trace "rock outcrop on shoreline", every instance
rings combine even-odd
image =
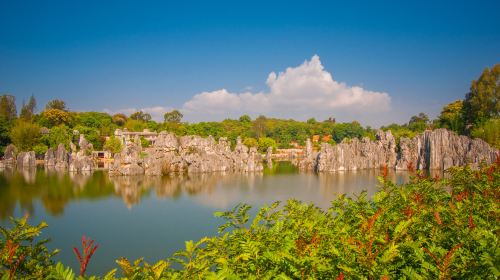
[[[398,146],[391,132],[379,130],[374,141],[366,137],[361,139],[347,139],[336,145],[323,143],[319,152],[314,152],[310,138],[306,140],[303,156],[293,159],[293,163],[302,171],[326,172],[386,168],[398,170],[444,170],[450,167],[469,165],[476,169],[481,163],[491,164],[500,156],[499,151],[480,139],[473,139],[445,129],[428,130],[412,138],[401,138]],[[114,161],[109,168],[109,176],[121,176],[142,175],[157,176],[176,173],[245,172],[259,172],[263,170],[263,160],[270,168],[272,164],[272,148],[268,149],[264,159],[254,146],[249,148],[243,144],[239,136],[233,150],[229,141],[223,137],[216,141],[213,137],[187,136],[178,137],[172,133],[162,132],[154,140],[152,146],[143,148],[139,136],[135,134],[135,139],[123,138],[124,149],[114,157]],[[93,147],[81,133],[78,147],[70,142],[71,154],[67,151],[64,144],[60,144],[56,150],[51,148],[46,151],[44,164],[48,168],[65,169],[73,173],[88,173],[94,170],[96,164],[92,156]],[[4,158],[0,163],[0,169],[17,167],[25,169],[35,167],[36,160],[34,151],[17,153],[16,146],[10,145],[5,148]]]
[[[64,144],[59,144],[57,149],[50,148],[46,151],[44,159],[44,165],[47,167],[54,167],[57,169],[66,169],[68,166],[69,159],[69,155],[66,149]]]
[[[379,130],[376,135],[376,141],[371,141],[367,136],[360,140],[356,138],[345,140],[334,146],[323,143],[320,150],[313,163],[313,167],[316,171],[321,172],[353,170],[379,168],[386,166],[389,168],[394,168],[397,159],[396,148],[396,142],[390,130],[386,132]]]
[[[70,147],[72,152],[69,158],[68,164],[68,168],[69,172],[83,173],[87,173],[91,172],[94,168],[95,164],[92,158],[91,152],[93,151],[93,145],[86,140],[83,134],[80,134],[80,139],[78,145],[79,148],[78,152],[76,146],[70,141]]]
[[[410,139],[406,138],[401,138],[400,145],[400,153],[396,165],[396,170],[407,170],[416,169],[420,170],[429,169],[439,169],[444,170],[454,166],[463,166],[468,164],[476,169],[482,161],[489,164],[495,161],[499,151],[491,147],[484,141],[478,138],[474,139],[464,136],[458,135],[451,131],[444,129],[437,129],[432,131],[426,131],[422,134]]]
[[[110,169],[109,176],[130,175],[143,174],[153,176],[180,172],[195,173],[224,172],[254,172],[263,170],[262,159],[256,148],[249,148],[242,144],[241,138],[238,138],[234,150],[231,150],[230,143],[227,139],[222,137],[216,142],[213,137],[187,136],[178,137],[171,133],[161,132],[152,147],[142,148],[138,137],[133,141],[128,141],[126,146],[122,152],[115,155],[114,162]]]
[[[17,157],[16,156],[17,152],[17,148],[12,144],[9,144],[6,148],[4,152],[4,158],[0,163],[0,168],[11,168],[16,166]]]
[[[312,164],[301,164],[307,169],[322,172],[381,168],[385,167],[398,170],[412,170],[437,169],[444,170],[452,166],[460,166],[469,165],[476,169],[482,161],[488,165],[495,161],[499,151],[480,139],[472,139],[466,136],[461,136],[451,131],[444,129],[438,129],[431,131],[427,131],[411,139],[401,137],[399,145],[399,152],[397,152],[396,142],[390,131],[377,131],[376,140],[372,142],[369,138],[344,140],[340,144],[333,146],[323,142],[320,151],[314,159]],[[311,162],[306,156],[304,162]]]
[[[17,167],[26,169],[27,168],[34,168],[36,165],[36,156],[34,151],[31,151],[27,152],[22,152],[17,155]]]

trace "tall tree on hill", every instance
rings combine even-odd
[[[20,117],[21,118],[28,121],[31,121],[34,115],[36,107],[36,100],[34,96],[32,95],[29,100],[27,104],[24,104],[24,101],[21,108]]]
[[[267,119],[265,116],[261,115],[257,117],[253,123],[253,131],[256,137],[258,138],[265,137],[268,129],[266,123]]]
[[[137,120],[147,122],[151,120],[151,115],[142,111],[137,111],[139,112],[132,113],[129,118],[135,120]]]
[[[463,123],[461,114],[463,106],[463,100],[458,100],[453,102],[446,105],[442,110],[437,120],[437,125],[440,127],[449,129],[459,133],[463,130]]]
[[[1,96],[0,97],[0,118],[4,118],[8,122],[13,121],[17,116],[17,110],[15,102],[15,96],[9,95],[3,95]]]
[[[486,68],[478,79],[473,81],[471,85],[470,90],[466,95],[463,106],[463,117],[465,125],[469,127],[475,125],[479,125],[491,118],[500,117],[500,105],[499,101],[500,97],[500,64],[496,64],[491,69]]]
[[[173,110],[164,114],[164,122],[173,123],[180,123],[183,117],[183,114],[177,110]]]
[[[46,105],[46,110],[55,109],[65,111],[67,111],[66,104],[63,100],[57,99],[56,99],[49,101]]]

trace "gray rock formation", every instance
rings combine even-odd
[[[58,169],[64,169],[68,167],[69,159],[69,155],[66,149],[64,144],[60,143],[62,144],[59,144],[57,149],[55,152],[55,168]]]
[[[139,144],[129,143],[125,149],[119,154],[115,156],[115,161],[113,165],[110,169],[110,176],[123,175],[145,174],[153,176],[179,172],[196,173],[200,173],[234,171],[247,172],[262,171],[262,160],[260,155],[256,149],[249,149],[241,143],[241,139],[239,139],[234,151],[231,151],[230,142],[225,138],[220,138],[217,143],[211,136],[205,138],[198,136],[186,136],[178,137],[171,133],[161,132],[152,147],[142,149]]]
[[[129,141],[124,149],[119,153],[115,154],[113,163],[109,169],[109,176],[118,176],[123,175],[127,176],[132,175],[137,175],[144,174],[144,168],[138,165],[141,163],[141,155],[142,150],[140,144],[133,142]]]
[[[17,149],[13,144],[9,144],[6,148],[4,152],[4,158],[0,165],[1,165],[2,168],[10,168],[15,167],[17,158]]]
[[[18,154],[17,159],[17,167],[20,168],[32,168],[36,167],[36,156],[34,151],[31,151],[27,152],[22,152]]]
[[[266,158],[265,158],[267,166],[270,168],[272,168],[273,164],[272,159],[273,149],[272,147],[268,147],[267,151],[266,152]]]
[[[376,136],[377,140],[372,142],[367,136],[360,140],[356,138],[348,140],[344,139],[340,144],[333,146],[326,143],[322,144],[320,152],[315,160],[314,167],[318,172],[329,171],[336,171],[353,170],[377,168],[381,168],[385,166],[389,168],[394,168],[397,156],[395,140],[390,131],[378,131]]]
[[[304,157],[300,159],[298,158],[294,160],[295,163],[301,171],[314,170],[315,168],[315,162],[317,155],[318,154],[314,154],[312,144],[310,139],[308,138],[306,141],[306,145],[304,153]]]
[[[390,131],[378,131],[376,135],[377,141],[371,141],[367,138],[346,140],[335,146],[324,143],[319,154],[314,161],[313,168],[318,172],[366,169],[387,167],[398,170],[421,170],[425,169],[436,170],[444,170],[450,167],[469,165],[474,168],[478,167],[481,162],[488,164],[494,162],[499,152],[480,139],[472,139],[468,137],[459,135],[446,129],[437,129],[432,131],[427,131],[411,139],[401,137],[399,145],[399,153],[396,153],[396,143]],[[300,163],[306,166],[308,152],[306,150],[306,158]]]
[[[68,168],[69,172],[84,173],[88,173],[92,171],[94,167],[94,163],[92,159],[91,153],[93,148],[91,143],[86,140],[83,134],[80,134],[79,145],[79,149],[77,152],[76,146],[71,142],[70,145],[72,152],[69,158]]]
[[[495,161],[499,151],[489,146],[487,143],[480,139],[472,139],[468,137],[459,135],[451,131],[444,129],[437,129],[432,131],[426,131],[422,134],[411,139],[405,138],[401,138],[400,143],[400,153],[396,165],[396,170],[427,169],[437,169],[444,170],[454,166],[460,166],[469,165],[476,169],[482,161],[488,165]]]
[[[45,154],[44,159],[44,166],[47,167],[55,167],[56,151],[55,152],[53,148],[48,148]]]

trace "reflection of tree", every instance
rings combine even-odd
[[[262,179],[262,173],[237,174],[220,172],[218,173],[179,174],[173,174],[169,176],[154,176],[150,177],[146,176],[121,176],[111,177],[110,180],[114,186],[115,193],[122,197],[125,204],[130,208],[135,204],[139,203],[142,195],[147,194],[150,190],[154,190],[157,197],[169,198],[181,196],[183,193],[192,196],[202,193],[210,193],[219,186],[231,186],[237,189],[242,187],[242,183],[247,188],[251,189],[256,183],[256,179]]]
[[[81,175],[77,176],[71,176],[67,172],[54,169],[49,169],[45,171],[37,170],[5,170],[0,173],[0,219],[5,219],[13,214],[18,204],[22,213],[26,212],[30,214],[34,214],[34,205],[37,200],[41,201],[47,212],[53,215],[57,215],[62,214],[67,203],[72,200],[79,199],[93,199],[99,197],[112,195],[113,191],[112,186],[107,178],[107,174],[98,171],[90,176]]]
[[[320,186],[320,190],[324,195],[333,193],[338,194],[346,194],[350,195],[355,193],[358,194],[363,190],[367,190],[368,198],[372,196],[380,184],[377,177],[382,176],[382,170],[374,169],[369,170],[347,171],[330,172],[320,173],[318,174]],[[411,176],[416,176],[417,173],[404,171],[400,172],[390,170],[388,173],[387,180],[391,181],[398,184],[401,184],[409,182]],[[424,172],[426,176],[435,177],[435,176],[442,177],[444,171],[436,170]]]

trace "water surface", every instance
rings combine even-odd
[[[377,189],[379,170],[371,170],[323,174],[299,173],[290,163],[280,163],[260,174],[206,174],[153,177],[138,176],[109,178],[105,171],[97,171],[90,175],[69,174],[65,172],[48,171],[44,169],[0,172],[0,224],[6,225],[10,216],[20,217],[29,212],[31,224],[45,220],[50,225],[44,232],[44,237],[51,237],[49,247],[62,249],[56,258],[76,269],[77,263],[71,247],[79,246],[82,233],[95,239],[100,246],[88,268],[88,273],[104,273],[115,267],[115,260],[123,256],[133,260],[143,256],[149,262],[164,258],[183,248],[185,240],[197,240],[204,236],[215,235],[222,220],[213,217],[213,212],[230,209],[242,201],[257,207],[280,200],[296,199],[313,203],[325,209],[329,207],[330,201],[340,194],[356,195],[365,189],[371,196]],[[408,172],[389,173],[390,179],[399,182],[408,181]]]

